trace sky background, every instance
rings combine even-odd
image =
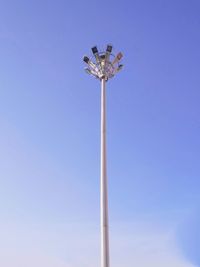
[[[107,124],[110,227],[111,266],[120,267],[194,267],[200,266],[200,193],[200,103],[200,2],[196,0],[139,0],[107,1],[45,0],[17,1],[1,0],[0,5],[0,266],[9,267],[100,267],[99,204],[100,132],[100,82],[85,74],[82,59],[84,54],[91,55],[90,48],[95,44],[103,50],[109,42],[113,44],[115,53],[122,51],[124,55],[124,69],[107,84]]]

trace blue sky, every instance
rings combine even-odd
[[[110,228],[111,266],[190,267],[200,266],[199,248],[200,244],[200,234],[199,230],[200,214],[199,180],[200,174],[200,119],[199,115],[200,79],[199,71],[200,67],[200,4],[198,0],[140,1],[53,1],[1,1],[0,14],[0,184],[0,265],[6,267],[44,266],[53,267],[83,267],[100,266],[99,209],[100,83],[84,73],[83,54],[91,55],[90,48],[94,45],[104,48],[109,43],[113,44],[115,52],[122,51],[124,55],[124,69],[117,76],[107,83],[107,121]]]

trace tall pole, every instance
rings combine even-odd
[[[107,180],[106,157],[106,86],[106,82],[113,77],[121,70],[123,66],[120,62],[123,56],[123,55],[120,51],[115,57],[112,53],[112,45],[108,44],[105,52],[98,52],[97,46],[92,47],[93,57],[89,58],[88,56],[84,56],[83,61],[88,65],[85,69],[86,72],[101,81],[101,156],[100,179],[100,208],[101,228],[100,226],[101,232],[101,267],[109,267],[109,241],[108,218],[108,189]]]
[[[101,165],[100,186],[100,196],[101,224],[101,267],[109,267],[109,242],[108,223],[108,198],[107,179],[106,158],[106,93],[105,82],[106,84],[105,78],[102,78],[101,81]]]

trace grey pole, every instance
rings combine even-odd
[[[101,81],[101,162],[100,173],[101,171],[100,178],[100,200],[101,234],[101,267],[109,267],[109,240],[108,217],[108,192],[107,177],[106,154],[106,86],[106,82],[110,79],[115,76],[115,74],[121,70],[123,65],[120,64],[120,61],[123,56],[120,51],[115,57],[112,53],[112,45],[107,45],[107,49],[103,52],[99,52],[96,46],[92,47],[93,57],[89,58],[88,56],[84,56],[83,61],[88,65],[85,69],[86,72]]]
[[[102,78],[101,83],[101,165],[100,186],[100,198],[101,220],[101,267],[109,267],[109,241],[108,222],[108,198],[107,181],[106,150],[106,89],[105,85],[106,83],[105,78]]]

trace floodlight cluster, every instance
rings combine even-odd
[[[123,65],[119,63],[123,56],[121,52],[119,52],[115,57],[112,53],[112,45],[108,44],[105,52],[99,52],[96,46],[95,46],[91,48],[93,55],[90,59],[87,55],[83,57],[83,61],[88,65],[85,69],[86,72],[91,75],[100,80],[105,79],[106,81],[114,76],[117,72],[121,70],[123,66]]]

